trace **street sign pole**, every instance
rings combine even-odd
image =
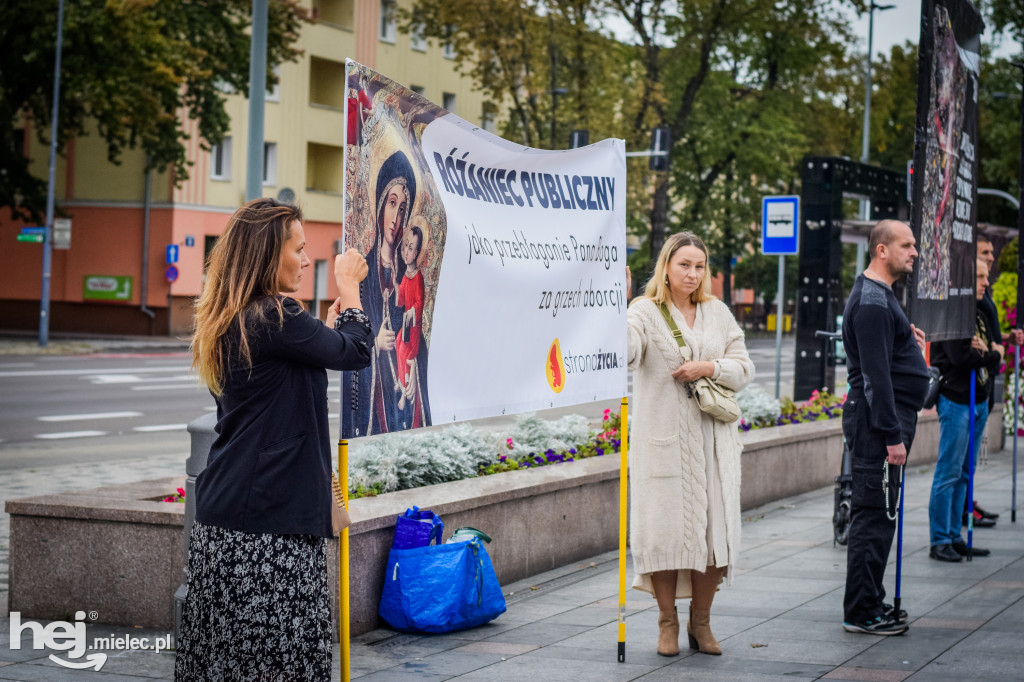
[[[48,177],[48,188],[45,229],[43,237],[43,253],[39,332],[39,347],[46,347],[48,343],[52,249],[52,232],[55,208],[55,181],[59,104],[64,6],[64,0],[59,0],[56,39],[56,48],[53,89],[51,132]]]
[[[775,380],[775,398],[779,400],[781,393],[781,355],[785,294],[784,289],[785,267],[785,255],[797,255],[799,234],[798,228],[799,212],[799,196],[767,196],[762,198],[762,239],[761,248],[764,255],[778,255],[777,309],[776,314],[776,357]]]
[[[778,258],[779,265],[778,269],[776,331],[776,358],[775,381],[775,397],[777,401],[780,397],[781,361],[782,331],[783,329],[783,316],[785,256],[781,254]]]

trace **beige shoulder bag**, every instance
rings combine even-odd
[[[732,423],[740,418],[741,412],[733,390],[723,387],[708,377],[702,377],[686,385],[688,395],[696,400],[699,409],[711,416],[715,419],[724,423]],[[660,304],[660,310],[680,348],[685,347],[683,336],[674,321],[668,308],[665,304]]]

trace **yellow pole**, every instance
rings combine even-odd
[[[349,587],[350,583],[349,568],[349,529],[345,528],[340,532],[338,546],[340,551],[338,556],[340,644],[340,679],[344,682],[350,682],[351,678],[350,663],[350,611]],[[348,473],[348,444],[346,439],[340,439],[338,449],[338,475],[345,508],[348,509],[349,478]]]
[[[626,556],[628,481],[627,455],[628,451],[628,398],[624,396],[621,400],[620,427],[620,497],[619,520],[619,593],[618,616],[618,662],[625,662],[625,627],[626,605]]]

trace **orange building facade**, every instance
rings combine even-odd
[[[205,256],[235,209],[244,202],[248,102],[239,95],[228,95],[227,109],[232,121],[229,137],[210,152],[200,148],[195,123],[180,115],[185,132],[191,135],[187,152],[192,165],[189,179],[176,184],[168,174],[152,173],[148,201],[142,152],[128,151],[118,166],[107,162],[106,146],[95,133],[74,139],[58,160],[56,190],[58,215],[71,219],[70,244],[54,243],[51,273],[50,332],[188,336],[191,328],[193,299],[201,293]],[[451,54],[441,45],[399,33],[393,23],[395,0],[314,0],[308,5],[319,21],[304,28],[299,45],[305,52],[298,62],[280,66],[280,85],[268,95],[265,113],[263,190],[266,197],[293,194],[305,213],[304,227],[313,271],[304,278],[298,297],[321,313],[336,295],[331,269],[342,220],[345,58],[357,60],[416,90],[468,120],[484,124],[483,98],[456,72]],[[0,208],[0,329],[33,330],[39,327],[43,245],[16,241],[24,223],[12,222],[8,210]],[[24,121],[25,152],[37,177],[47,177],[48,146],[39,144],[31,121]],[[169,282],[167,252],[169,246],[177,246],[177,280]],[[142,250],[148,231],[148,249]]]

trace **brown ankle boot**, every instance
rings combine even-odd
[[[694,609],[691,602],[687,630],[690,648],[695,649],[702,653],[713,655],[722,655],[722,649],[712,633],[710,627],[710,610],[700,610]]]
[[[676,609],[674,608],[670,611],[661,610],[658,621],[659,631],[657,646],[657,653],[663,656],[677,656],[680,652],[678,643],[679,635],[679,623]]]

